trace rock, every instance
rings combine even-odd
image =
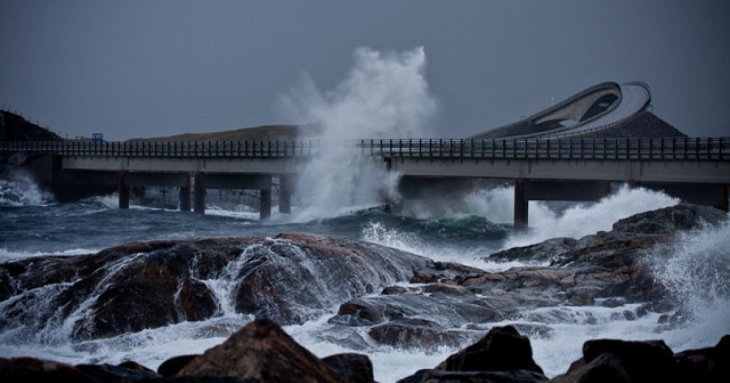
[[[208,376],[192,376],[188,377],[169,377],[149,379],[138,382],[141,383],[263,383],[255,379],[246,379],[234,377]]]
[[[432,262],[420,256],[361,241],[304,234],[285,234],[272,239],[256,237],[199,239],[141,242],[111,248],[95,254],[69,257],[47,256],[0,264],[0,298],[19,297],[5,306],[0,315],[0,330],[6,332],[12,329],[18,338],[31,336],[40,329],[57,327],[72,328],[74,340],[105,338],[186,321],[202,321],[222,314],[220,300],[232,297],[218,297],[209,286],[210,282],[232,284],[234,292],[231,302],[226,302],[240,313],[275,319],[286,324],[301,323],[321,316],[323,310],[387,286],[412,278],[414,271],[426,267]]]
[[[157,372],[160,375],[164,377],[173,377],[178,374],[179,371],[188,364],[199,355],[183,355],[168,359],[159,366]]]
[[[4,383],[29,383],[27,382],[42,383],[71,382],[88,383],[99,383],[99,380],[85,374],[78,369],[69,365],[52,361],[29,358],[16,358],[10,359],[0,358],[0,380]]]
[[[391,295],[404,294],[408,292],[408,291],[405,287],[399,286],[391,286],[384,288],[381,293],[383,295]],[[0,294],[2,293],[0,290]]]
[[[689,350],[675,354],[673,358],[676,367],[678,382],[698,382],[717,383],[730,381],[730,335],[725,335],[715,347],[693,350]]]
[[[544,375],[531,371],[523,370],[501,371],[468,371],[470,372],[458,371],[424,370],[420,370],[416,374],[398,381],[397,383],[537,383],[546,381],[547,379]]]
[[[79,370],[85,375],[101,382],[110,383],[122,383],[139,382],[148,379],[152,379],[160,377],[158,374],[134,362],[126,362],[117,366],[106,364],[98,364],[94,365],[90,364],[78,365],[74,367]]]
[[[588,340],[583,347],[583,359],[587,365],[600,356],[606,354],[610,354],[616,357],[632,381],[637,382],[659,381],[668,382],[674,379],[674,370],[673,353],[663,341],[655,341],[635,342],[616,340],[604,340]]]
[[[523,247],[517,247],[492,254],[484,258],[487,261],[505,262],[510,261],[533,262],[547,262],[557,260],[564,254],[575,248],[577,241],[571,238],[553,238],[537,244]]]
[[[623,367],[620,360],[612,354],[608,353],[599,355],[588,364],[581,360],[580,363],[574,363],[566,374],[558,376],[550,380],[550,383],[631,383],[633,382]]]
[[[526,370],[543,374],[542,369],[532,360],[532,351],[529,339],[521,335],[511,326],[492,328],[482,339],[453,355],[436,367],[437,370],[452,371],[497,371]]]
[[[274,322],[267,319],[261,319],[250,323],[234,334],[222,344],[208,350],[201,356],[194,359],[178,373],[177,377],[212,375],[245,378],[253,378],[265,383],[291,382],[332,383],[342,381],[341,377],[321,360],[297,343]]]
[[[373,365],[369,358],[365,355],[353,353],[344,353],[329,356],[322,359],[322,361],[343,378],[343,383],[374,383],[373,370]]]
[[[434,322],[423,319],[409,318],[411,319],[400,319],[392,320],[385,324],[372,327],[367,334],[378,344],[392,346],[398,348],[413,348],[427,350],[434,350],[440,347],[457,347],[467,338],[462,333],[456,330],[448,330]]]
[[[688,204],[683,203],[678,205],[639,214],[617,221],[613,226],[613,231],[629,233],[664,235],[673,235],[676,231],[697,229],[705,224],[716,225],[728,219],[727,213],[711,207]]]

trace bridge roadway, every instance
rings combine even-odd
[[[57,170],[70,174],[85,171],[119,173],[120,208],[128,207],[130,186],[177,186],[181,188],[181,210],[189,210],[191,189],[195,188],[195,212],[204,212],[204,189],[236,188],[262,190],[261,217],[266,218],[271,213],[271,176],[280,176],[280,210],[289,212],[293,178],[311,158],[327,151],[338,150],[371,158],[387,169],[401,173],[403,184],[413,183],[422,187],[460,179],[502,179],[515,181],[515,227],[521,227],[527,224],[527,200],[576,200],[600,198],[608,192],[608,182],[622,182],[661,189],[691,202],[707,204],[727,210],[730,179],[730,137],[705,138],[534,139],[478,140],[362,140],[330,141],[308,140],[280,141],[142,142],[0,142],[0,154],[21,153],[28,155],[49,155],[55,159]]]

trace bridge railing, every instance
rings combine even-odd
[[[151,142],[106,142],[96,143],[89,141],[0,142],[0,153],[53,154],[65,156],[185,158],[289,158],[314,156],[328,151],[341,150],[387,158],[441,158],[464,159],[470,158],[499,159],[537,159],[568,160],[572,159],[625,160],[730,161],[730,137],[691,138],[679,137],[675,138],[536,139],[485,140],[401,139],[340,140],[232,141]]]

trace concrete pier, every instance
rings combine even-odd
[[[291,214],[291,200],[293,189],[293,181],[291,176],[285,175],[281,175],[280,178],[278,202],[279,200],[279,212],[286,214]]]
[[[180,187],[179,191],[180,205],[180,210],[184,212],[190,212],[191,208],[191,200],[192,194],[191,183],[191,179],[190,174],[186,175],[186,180],[185,185]]]
[[[272,206],[272,194],[270,189],[260,189],[260,220],[264,220],[270,218],[271,214]]]
[[[527,229],[528,225],[529,202],[526,189],[525,180],[519,179],[515,180],[514,189],[514,212],[513,231],[523,231]]]
[[[195,173],[193,178],[194,186],[194,205],[193,207],[194,213],[201,214],[205,214],[205,189],[203,183],[203,175],[200,173]]]
[[[119,209],[129,209],[130,195],[130,188],[127,177],[128,175],[126,171],[120,171],[119,174],[118,190],[119,200]]]

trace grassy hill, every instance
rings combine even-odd
[[[222,141],[255,140],[290,140],[302,137],[310,137],[314,136],[318,133],[318,129],[312,125],[266,125],[262,126],[225,131],[206,133],[188,133],[164,137],[142,138],[137,138],[131,139],[128,141]]]

